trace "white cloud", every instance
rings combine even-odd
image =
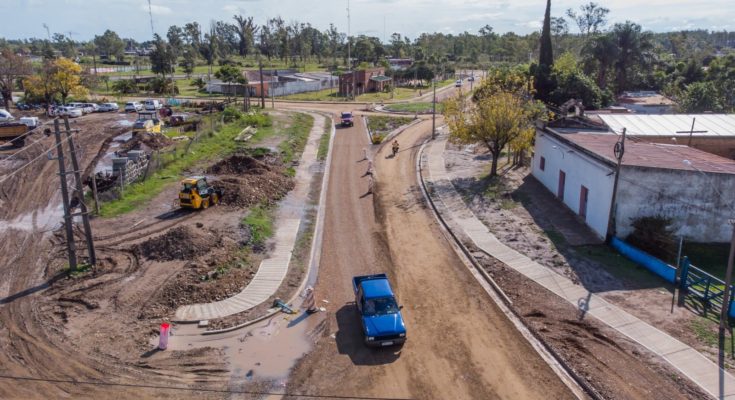
[[[155,15],[169,15],[173,13],[173,11],[168,7],[159,5],[151,4],[150,7],[150,12]],[[149,5],[146,3],[142,4],[141,5],[140,9],[148,13],[149,9]]]

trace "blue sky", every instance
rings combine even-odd
[[[545,0],[350,0],[352,18],[351,31],[353,35],[366,34],[382,38],[396,31],[413,39],[423,32],[459,33],[466,31],[476,33],[479,28],[488,23],[497,32],[527,33],[539,29],[545,8]],[[3,21],[0,27],[0,38],[46,37],[45,22],[53,32],[71,33],[74,40],[86,40],[110,28],[122,36],[145,40],[151,37],[147,0],[2,0]],[[253,17],[260,24],[268,18],[280,15],[286,21],[296,20],[307,22],[322,30],[333,23],[342,31],[347,31],[346,0],[151,0],[155,31],[163,35],[170,25],[181,25],[194,20],[207,27],[212,19],[231,21],[235,13]],[[702,29],[735,31],[735,0],[597,0],[611,10],[609,16],[611,23],[631,20],[652,31],[667,31],[685,29]],[[552,0],[552,16],[564,16],[565,9],[578,7],[587,0]],[[576,26],[569,20],[571,30],[576,32]]]

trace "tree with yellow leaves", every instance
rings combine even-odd
[[[37,72],[24,80],[24,86],[28,93],[37,97],[43,97],[49,105],[57,94],[61,96],[62,103],[65,104],[67,98],[71,95],[78,97],[83,97],[88,93],[87,89],[82,83],[82,69],[75,61],[62,57],[54,61],[48,61],[35,71]]]
[[[512,93],[500,91],[491,96],[481,98],[466,110],[462,110],[463,101],[458,97],[447,101],[444,106],[444,114],[450,130],[450,142],[460,144],[470,144],[481,143],[489,150],[493,157],[490,175],[492,177],[497,175],[498,160],[503,149],[509,146],[516,151],[527,147],[531,143],[527,139],[533,137],[534,129],[533,120],[522,99]]]
[[[66,100],[69,95],[73,95],[75,97],[82,97],[88,94],[88,89],[82,85],[82,68],[75,62],[67,58],[61,57],[54,62],[55,70],[53,76],[53,80],[62,99],[62,104],[66,104]]]

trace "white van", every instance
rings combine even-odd
[[[0,122],[8,122],[14,120],[14,117],[8,111],[4,109],[0,109]]]
[[[158,110],[162,108],[162,104],[157,100],[148,99],[143,102],[145,110],[152,111],[154,111]]]

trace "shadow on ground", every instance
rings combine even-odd
[[[371,348],[366,346],[363,341],[364,337],[362,331],[361,324],[356,306],[352,303],[347,303],[336,312],[336,318],[338,326],[338,330],[336,333],[336,342],[339,353],[348,355],[354,365],[380,365],[392,363],[398,359],[401,354],[402,346],[394,346],[383,348]]]

